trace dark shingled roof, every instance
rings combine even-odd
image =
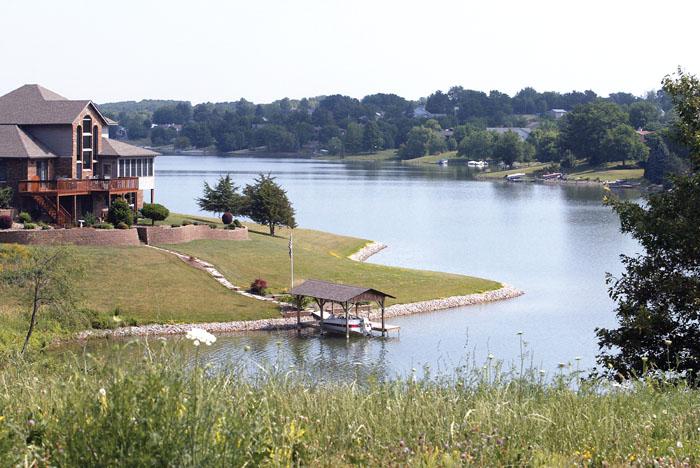
[[[104,156],[118,156],[127,157],[150,156],[159,156],[157,152],[112,139],[102,138],[102,143],[99,155]]]
[[[350,302],[356,297],[366,293],[374,294],[380,296],[393,298],[395,297],[374,289],[370,288],[332,283],[320,280],[310,279],[300,285],[293,288],[288,293],[292,295],[307,296],[330,301],[341,302]]]
[[[29,158],[33,159],[46,158],[53,158],[57,157],[40,143],[31,137],[16,125],[0,125],[0,158],[20,158],[24,159]]]
[[[69,100],[39,85],[32,84],[23,86],[0,97],[0,124],[32,125],[51,124],[71,124],[87,106],[92,106],[104,121],[104,117],[90,100]]]

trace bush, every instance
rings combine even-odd
[[[45,224],[42,224],[41,227],[42,230],[49,230],[51,229],[49,225]]]
[[[8,187],[3,187],[5,188],[0,188],[0,209],[5,209],[10,208],[10,204],[13,196],[13,192],[12,188]]]
[[[102,223],[98,223],[93,226],[96,229],[114,229],[114,225],[110,223],[104,222]]]
[[[115,229],[120,229],[122,230],[129,229],[129,225],[123,222],[119,222],[115,227],[117,228]]]
[[[83,215],[83,218],[85,226],[90,227],[94,226],[98,221],[94,214],[92,212],[88,212]]]
[[[193,221],[193,225],[198,226],[202,223],[197,222],[196,220],[194,223]]]
[[[217,229],[217,225],[215,224],[209,224],[209,227],[212,229]]]
[[[182,223],[182,226],[185,226],[192,225],[192,221],[188,220],[184,220]]]
[[[235,230],[236,228],[237,227],[233,224],[229,224],[224,227],[224,229],[231,230]]]
[[[5,215],[1,216],[0,217],[0,229],[6,230],[12,228],[13,222],[11,216]]]
[[[31,215],[27,212],[23,212],[20,212],[18,216],[18,220],[22,223],[31,223],[32,219]]]
[[[242,223],[237,219],[236,218],[233,222],[233,225],[237,228],[239,228],[243,227]]]
[[[170,213],[168,209],[164,206],[159,204],[145,204],[141,210],[141,214],[146,218],[150,218],[153,226],[156,221],[163,221],[168,217]]]
[[[116,225],[120,223],[124,223],[130,227],[134,221],[134,214],[128,203],[125,199],[121,198],[114,201],[111,205],[108,212],[108,220],[111,224]]]
[[[230,225],[233,221],[233,214],[230,212],[225,212],[222,216],[221,218],[223,223],[226,225]]]
[[[24,229],[28,230],[32,230],[37,228],[36,224],[26,222],[28,223],[24,223]]]
[[[251,285],[249,291],[250,293],[262,296],[266,295],[268,287],[267,281],[263,279],[257,278]]]
[[[181,224],[173,223],[172,225],[171,223],[171,228],[177,228],[181,227]]]

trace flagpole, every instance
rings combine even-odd
[[[293,246],[293,229],[290,229],[289,248],[290,261],[291,277],[291,284],[290,289],[294,287],[294,267]]]

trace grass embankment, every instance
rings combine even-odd
[[[495,379],[493,365],[468,375],[429,380],[356,383],[318,383],[299,376],[297,371],[271,371],[253,381],[233,369],[212,375],[204,365],[188,370],[187,349],[178,349],[184,356],[173,356],[171,343],[154,350],[131,352],[117,349],[98,358],[90,356],[64,357],[64,363],[51,366],[9,361],[0,372],[0,466],[318,466],[452,466],[465,464],[483,466],[692,466],[700,462],[700,391],[679,386],[636,385],[625,391],[601,385],[573,391],[564,384],[543,385],[537,377]],[[131,360],[134,353],[144,358]]]
[[[304,229],[295,229],[294,234],[295,276],[296,285],[309,278],[373,287],[397,297],[397,302],[405,303],[487,291],[501,287],[500,283],[483,279],[459,275],[355,262],[347,258],[370,241]],[[264,233],[265,227],[250,225],[250,242],[235,242],[204,240],[164,247],[203,259],[211,263],[234,284],[248,286],[257,278],[265,279],[274,293],[288,290],[290,278],[288,248],[289,230],[283,229],[277,231],[277,237],[272,237]]]
[[[81,284],[77,285],[83,296],[78,309],[88,309],[99,315],[103,326],[108,325],[115,310],[119,309],[121,317],[125,320],[134,319],[138,324],[154,323],[227,321],[256,319],[279,316],[273,305],[231,293],[216,282],[205,272],[194,269],[172,255],[146,247],[75,247],[76,259],[84,264],[87,273]],[[41,343],[50,342],[53,338],[91,327],[95,317],[86,311],[76,310],[53,313],[46,311],[41,314],[33,342],[34,347]],[[20,306],[11,290],[0,300],[0,319],[3,325],[0,335],[0,350],[19,346],[28,323],[28,309]]]
[[[405,164],[429,164],[433,165],[444,159],[449,160],[458,159],[457,152],[455,151],[450,151],[435,155],[431,155],[410,159],[402,161]],[[462,161],[466,161],[466,159],[461,157]]]
[[[573,169],[566,173],[567,180],[575,181],[610,182],[622,179],[632,181],[638,181],[642,179],[644,174],[644,169],[638,168],[621,167],[618,163],[611,163],[601,166],[592,166],[581,163]],[[496,179],[505,177],[507,175],[518,173],[523,173],[530,177],[537,172],[546,170],[552,163],[532,163],[527,166],[522,166],[515,169],[490,171],[479,174],[477,178],[488,179]]]

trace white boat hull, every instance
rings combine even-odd
[[[331,316],[324,319],[322,323],[323,329],[329,332],[343,334],[347,332],[352,334],[367,335],[371,334],[372,328],[371,323],[368,319],[360,317],[350,317],[346,326],[346,321],[344,317]]]

